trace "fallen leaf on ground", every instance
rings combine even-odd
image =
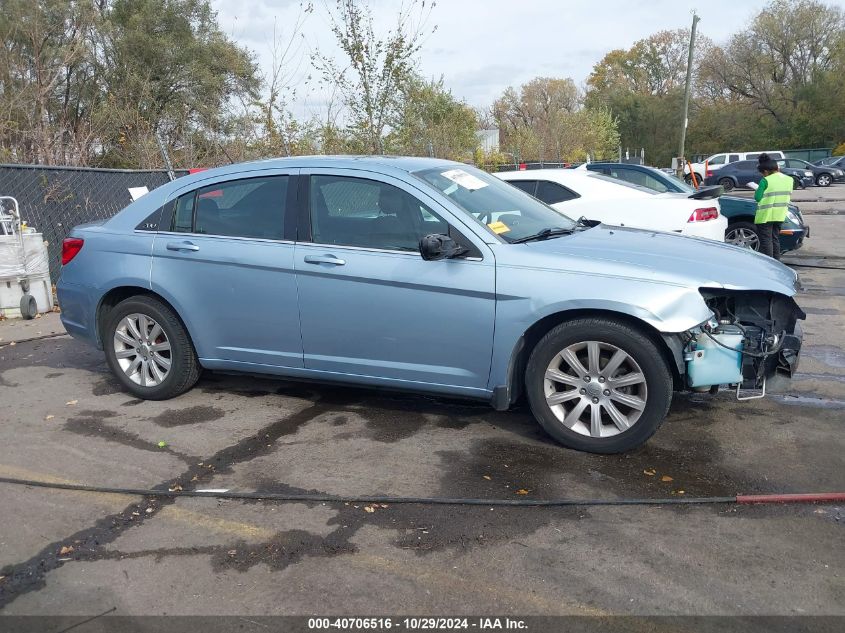
[[[518,489],[515,494],[520,495],[525,495],[529,494],[529,491],[525,489]]]
[[[45,420],[50,420],[54,418],[55,416],[51,414],[45,417]]]
[[[15,346],[17,342],[13,341],[8,344],[11,346]]]
[[[170,492],[178,491],[182,491],[182,489],[181,485],[177,484],[170,488],[169,489]]]
[[[483,475],[483,478],[487,480],[492,480],[492,477],[488,475]]]
[[[371,506],[365,506],[364,509],[367,513],[374,513],[376,509]]]
[[[661,481],[665,482],[669,482],[673,481],[673,478],[671,476],[665,475],[661,477]]]
[[[148,514],[152,513],[153,512],[153,508],[146,508],[145,512]]]
[[[78,400],[71,400],[65,403],[68,406],[72,406],[77,404],[78,402]]]
[[[159,441],[157,445],[158,445],[159,448],[165,448],[167,445],[168,444],[164,441]]]
[[[234,556],[237,554],[237,550],[233,549],[227,552],[229,556]]]
[[[382,508],[386,508],[385,509],[389,507],[388,504],[380,504],[381,509]]]
[[[656,473],[657,472],[653,469],[647,469],[643,471],[644,474],[648,476],[654,476]]]
[[[72,553],[74,550],[73,546],[63,546],[60,550],[60,555],[66,555]]]

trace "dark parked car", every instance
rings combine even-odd
[[[716,171],[708,171],[705,178],[704,185],[721,185],[726,192],[738,187],[747,187],[750,182],[759,183],[761,176],[757,169],[758,160],[745,160],[729,164]],[[791,176],[795,182],[795,188],[805,188],[815,183],[815,178],[812,171],[805,169],[795,169],[786,167],[781,169],[782,173]]]
[[[845,180],[845,171],[841,168],[831,165],[815,165],[804,160],[792,158],[783,160],[779,160],[778,164],[781,169],[787,168],[812,171],[815,179],[815,184],[819,186],[826,187],[836,181],[840,181]]]
[[[831,156],[813,162],[815,166],[826,167],[830,167],[837,168],[845,170],[845,156]]]
[[[615,178],[661,192],[669,191],[708,196],[708,189],[697,190],[680,180],[672,174],[652,167],[618,163],[589,163],[586,168]],[[727,218],[729,223],[725,236],[725,242],[755,250],[759,250],[759,240],[754,222],[756,210],[756,202],[752,199],[726,195],[720,195],[719,200],[721,214]],[[797,206],[790,204],[787,218],[781,227],[780,243],[782,252],[796,250],[802,246],[804,238],[809,236],[809,231]],[[710,187],[711,195],[717,195],[722,192],[718,186]]]

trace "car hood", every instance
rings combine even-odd
[[[571,235],[541,241],[507,245],[497,256],[497,263],[583,273],[587,275],[619,277],[698,288],[702,287],[741,290],[759,290],[776,292],[789,296],[795,295],[799,287],[797,274],[776,260],[749,250],[718,242],[668,233],[600,225]]]

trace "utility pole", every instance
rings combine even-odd
[[[154,134],[159,149],[170,181],[175,181],[175,176],[172,164],[170,160],[169,154],[158,130],[156,130]]]
[[[686,74],[682,126],[679,148],[677,174],[680,179],[683,179],[684,174],[685,156],[685,139],[688,120],[688,114],[691,85],[694,50],[697,23],[700,19],[693,9],[693,17],[689,47],[688,62]]]

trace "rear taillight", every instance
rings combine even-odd
[[[707,170],[705,173],[705,178],[708,178],[712,176],[713,174],[712,170]]]
[[[67,238],[63,240],[62,247],[62,265],[68,264],[79,253],[83,246],[85,240],[78,238]]]
[[[700,222],[713,220],[719,218],[719,210],[715,207],[711,207],[707,208],[703,208],[695,209],[688,219],[688,222]]]

